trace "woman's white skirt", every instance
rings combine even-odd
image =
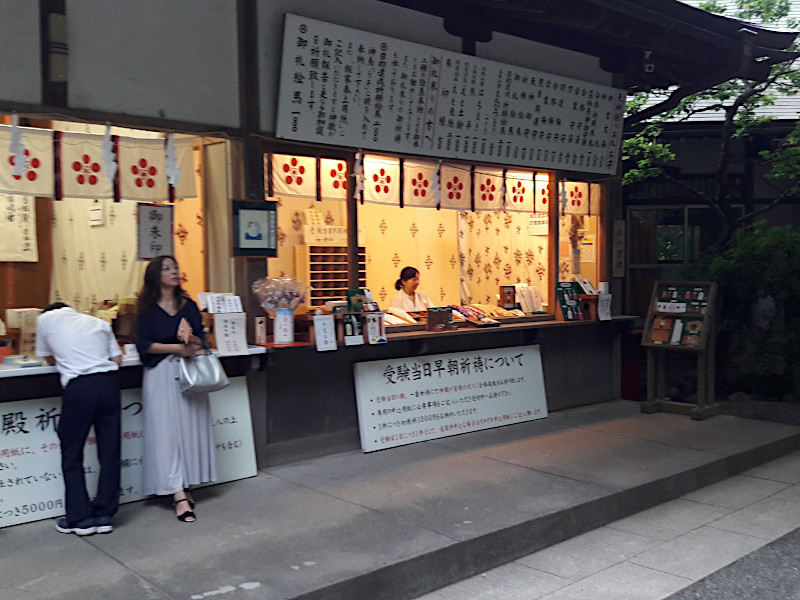
[[[173,494],[191,486],[216,480],[215,453],[208,393],[181,393],[178,380],[179,360],[174,355],[161,360],[155,367],[144,367],[142,394],[144,424],[143,429],[143,494],[148,495],[164,495]]]

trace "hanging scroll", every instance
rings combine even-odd
[[[38,248],[36,230],[35,199],[30,196],[0,194],[0,262],[38,262]]]

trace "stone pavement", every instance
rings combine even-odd
[[[115,521],[115,533],[84,538],[56,533],[53,519],[0,529],[0,600],[75,599],[280,599],[317,600],[435,598],[662,599],[800,526],[800,453],[800,427],[722,415],[700,422],[672,414],[641,415],[637,402],[618,401],[552,413],[547,419],[366,454],[354,451],[269,469],[250,479],[196,490],[198,522],[178,523],[167,503],[146,501],[123,505]]]

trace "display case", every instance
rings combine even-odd
[[[716,282],[670,282],[658,281],[654,286],[642,341],[644,346],[701,352],[706,349],[713,317],[716,292]]]
[[[308,302],[311,307],[323,306],[326,301],[333,300],[346,300],[346,291],[349,287],[348,282],[348,248],[343,246],[332,246],[304,245],[295,247],[295,263],[297,278],[308,283],[311,289]],[[366,288],[366,257],[364,247],[358,247],[358,288]]]

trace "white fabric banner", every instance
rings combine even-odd
[[[334,159],[326,159],[322,158],[320,165],[320,190],[322,199],[330,199],[345,200],[347,197],[348,173],[349,172],[347,161]]]
[[[471,205],[470,171],[464,168],[442,165],[440,178],[441,184],[441,201],[440,205],[442,209],[452,209],[462,211],[470,211]]]
[[[151,139],[119,137],[118,141],[119,185],[121,199],[153,202],[158,201],[169,201],[169,196],[165,160],[165,141],[161,139]]]
[[[0,155],[5,157],[0,163],[0,193],[19,194],[50,197],[54,196],[54,167],[53,130],[22,127],[18,128],[22,135],[22,143],[25,148],[25,172],[21,175],[14,175],[13,170],[15,163],[15,158],[9,150],[11,142],[11,127],[0,124]]]
[[[114,198],[113,184],[109,179],[103,165],[104,165],[102,144],[103,136],[91,134],[65,132],[61,134],[60,152],[61,198]]]
[[[405,161],[403,166],[404,170],[404,180],[403,203],[405,207],[412,207],[435,208],[438,203],[432,188],[434,172],[437,164],[433,162],[409,161]]]
[[[104,219],[102,225],[88,226],[96,203],[89,199],[65,198],[62,202],[53,202],[53,263],[50,287],[50,302],[62,301],[69,304],[78,311],[86,311],[95,307],[98,300],[122,297],[135,297],[142,285],[145,263],[136,261],[136,218],[138,202],[115,202],[110,199],[102,199]]]
[[[272,179],[274,195],[302,196],[316,198],[316,161],[314,157],[272,154]]]
[[[537,173],[535,177],[535,189],[534,212],[541,213],[549,213],[551,202],[552,202],[551,197],[552,186],[550,176],[546,174]]]
[[[180,171],[179,179],[174,194],[176,199],[196,198],[197,194],[195,177],[194,154],[193,139],[176,139],[174,143],[177,153],[177,166]]]
[[[400,169],[399,160],[366,155],[364,159],[364,202],[393,205],[399,205],[399,189]]]
[[[12,195],[0,194],[0,262],[38,262],[38,248],[36,226],[35,198],[31,196]]]
[[[475,170],[475,211],[495,211],[502,210],[504,206],[504,202],[503,173],[502,169],[491,169],[482,167],[480,170]]]
[[[534,195],[533,172],[512,172],[510,171],[506,173],[506,210],[513,212],[519,212],[532,213],[534,209]]]
[[[581,215],[587,215],[589,212],[589,184],[584,182],[564,181],[561,184],[562,188],[561,193],[562,210],[564,214]]]
[[[602,209],[603,189],[603,185],[594,183],[589,184],[589,210],[588,214],[591,216],[599,216]]]

